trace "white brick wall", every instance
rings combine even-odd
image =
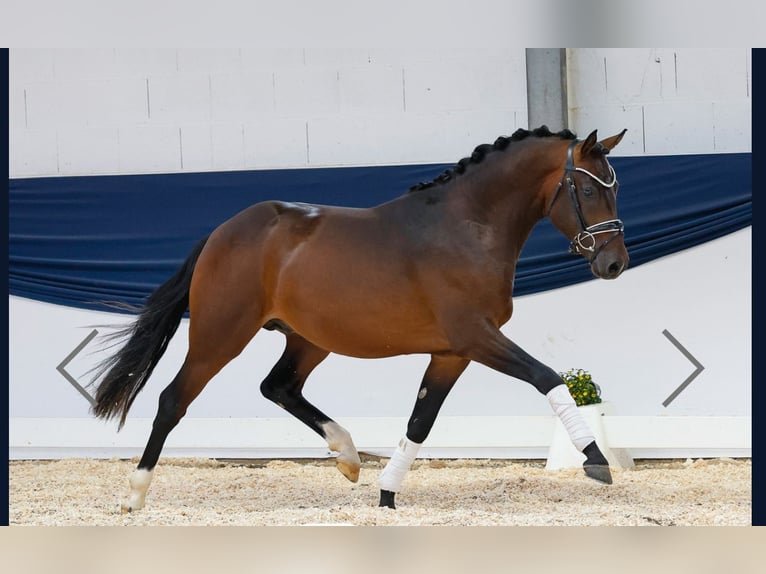
[[[502,55],[463,50],[331,49],[255,49],[11,50],[10,154],[12,177],[82,174],[224,170],[310,166],[457,161],[476,146],[526,125],[525,50],[513,49]]]
[[[568,49],[568,78],[570,123],[574,132],[585,133],[597,127],[604,136],[628,127],[626,138],[614,152],[620,155],[636,155],[747,152],[751,151],[750,50],[737,49]]]
[[[478,145],[527,125],[525,50],[509,49],[504,53],[477,50],[333,49],[122,49],[88,50],[13,49],[10,54],[10,157],[11,177],[101,173],[161,172],[456,161]],[[736,152],[750,151],[750,65],[748,49],[568,49],[570,125],[581,136],[596,128],[605,136],[627,127],[630,131],[616,152],[622,155]]]

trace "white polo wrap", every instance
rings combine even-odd
[[[589,443],[596,439],[593,435],[584,418],[578,410],[577,406],[566,385],[563,383],[550,390],[546,395],[554,412],[558,416],[569,435],[572,442],[578,451],[582,451]]]
[[[388,463],[382,472],[379,479],[379,484],[381,489],[393,492],[398,492],[406,474],[416,457],[422,443],[416,443],[405,437],[400,442]]]

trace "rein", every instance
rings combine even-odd
[[[580,140],[575,140],[568,146],[567,157],[563,175],[546,210],[546,215],[549,215],[554,203],[558,197],[560,191],[566,181],[568,193],[576,214],[580,230],[570,242],[569,252],[573,254],[585,255],[587,252],[589,264],[593,262],[604,247],[617,237],[624,234],[624,223],[619,219],[612,219],[587,226],[584,219],[574,180],[570,175],[571,172],[582,172],[606,188],[613,188],[617,183],[616,173],[610,164],[611,183],[604,181],[594,174],[583,168],[574,165],[573,155],[574,147]],[[596,235],[611,233],[611,237],[599,245],[596,245]]]

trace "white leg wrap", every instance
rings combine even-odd
[[[415,459],[422,444],[411,441],[405,437],[400,442],[380,476],[379,483],[381,489],[393,492],[398,492],[406,474]]]
[[[589,443],[595,440],[593,433],[587,425],[584,418],[578,410],[577,406],[566,385],[563,383],[551,389],[546,395],[554,412],[558,416],[569,435],[572,442],[578,451],[582,451]]]

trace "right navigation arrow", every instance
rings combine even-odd
[[[695,369],[690,376],[685,379],[685,380],[662,404],[666,407],[704,370],[704,367],[687,349],[683,347],[677,339],[670,334],[668,330],[663,330],[663,335],[690,361],[695,365]]]

